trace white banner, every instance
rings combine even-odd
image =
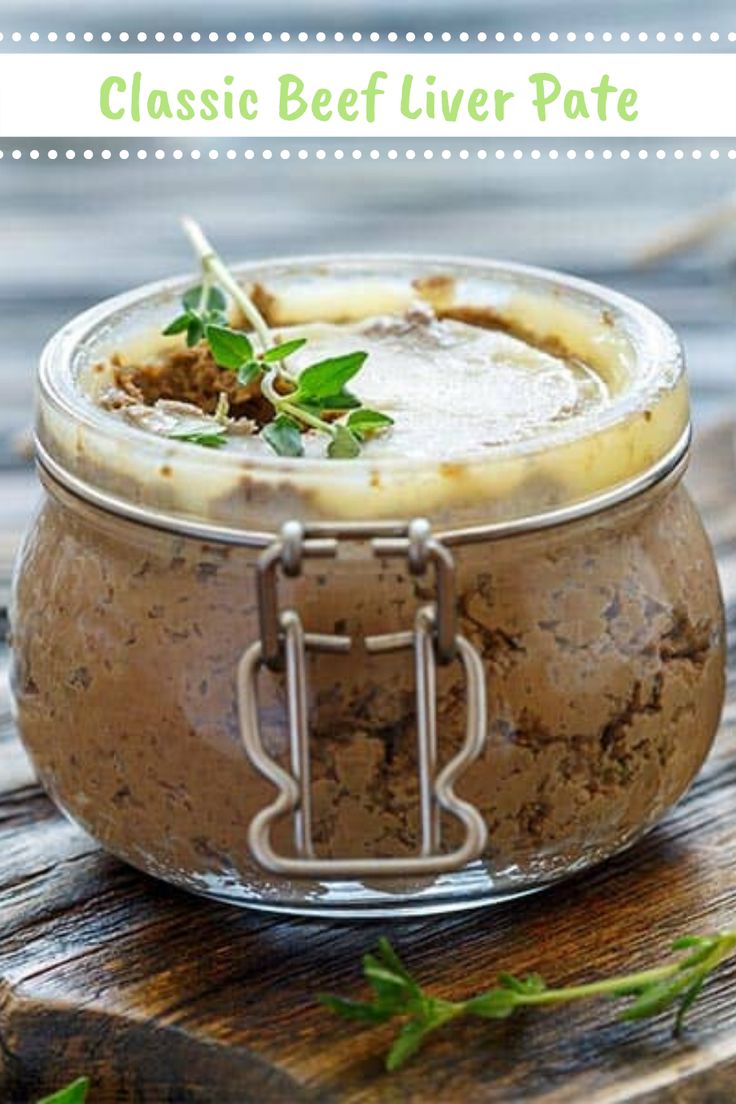
[[[593,53],[587,54],[370,52],[319,54],[305,51],[286,53],[126,53],[0,54],[0,137],[179,138],[422,138],[563,138],[736,137],[736,56],[732,53]]]

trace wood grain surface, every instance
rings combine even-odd
[[[589,874],[522,901],[449,918],[355,924],[284,920],[211,904],[161,886],[104,854],[84,833],[61,818],[35,784],[6,714],[0,740],[0,1100],[23,1104],[84,1072],[92,1078],[91,1102],[341,1102],[543,1102],[547,1104],[677,1101],[683,1104],[736,1102],[736,962],[722,968],[695,1007],[686,1036],[674,1042],[666,1017],[638,1025],[616,1022],[614,1007],[598,1003],[537,1013],[499,1024],[469,1023],[447,1029],[399,1074],[386,1075],[381,1067],[387,1032],[360,1029],[335,1019],[314,1001],[320,989],[362,995],[359,958],[382,932],[388,934],[414,971],[440,994],[455,998],[490,984],[498,969],[542,972],[550,984],[572,983],[653,963],[677,934],[736,926],[736,540],[736,428],[724,424],[700,441],[691,480],[716,545],[732,630],[729,698],[716,746],[692,791],[655,831],[632,850]]]

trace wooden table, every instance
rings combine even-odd
[[[598,1003],[537,1014],[503,1023],[466,1023],[444,1031],[402,1072],[389,1076],[381,1069],[386,1031],[358,1029],[334,1018],[314,1002],[318,990],[363,994],[359,960],[380,933],[387,933],[419,976],[444,996],[460,996],[490,984],[497,970],[540,971],[550,983],[569,983],[654,962],[677,934],[736,926],[736,685],[733,676],[722,728],[711,758],[690,793],[660,827],[634,849],[586,876],[517,903],[441,919],[357,924],[283,920],[207,903],[160,885],[107,856],[81,831],[62,819],[35,783],[6,715],[0,741],[0,1100],[23,1104],[83,1073],[92,1077],[90,1104],[127,1101],[235,1104],[304,1101],[369,1102],[542,1102],[554,1104],[674,1101],[684,1104],[736,1102],[736,962],[721,969],[696,1005],[684,1040],[673,1042],[667,1017],[634,1025],[617,1023],[613,1007]],[[721,426],[701,441],[691,480],[716,544],[732,629],[736,622],[736,468],[733,426]]]

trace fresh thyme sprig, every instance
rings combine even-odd
[[[619,1017],[624,1020],[639,1020],[676,1007],[674,1033],[678,1034],[682,1028],[685,1016],[713,971],[736,951],[736,930],[711,935],[682,937],[672,944],[672,950],[686,952],[672,962],[649,970],[570,987],[549,988],[537,973],[520,977],[500,972],[495,987],[463,1001],[451,1001],[430,995],[410,974],[386,938],[379,940],[376,954],[365,954],[363,961],[364,974],[373,991],[371,1001],[359,1001],[326,994],[319,995],[320,1002],[343,1018],[370,1024],[380,1024],[396,1018],[403,1021],[386,1056],[386,1070],[394,1071],[420,1049],[429,1035],[451,1021],[468,1016],[490,1019],[505,1019],[522,1009],[550,1006],[598,997],[631,999]]]
[[[242,387],[257,386],[273,410],[273,418],[262,427],[261,436],[278,455],[295,457],[304,455],[302,431],[314,430],[330,438],[326,454],[331,458],[351,458],[359,455],[362,443],[373,434],[386,430],[394,422],[387,414],[366,408],[346,385],[359,372],[368,356],[365,352],[348,353],[311,364],[297,376],[289,370],[287,359],[308,344],[305,337],[275,343],[264,317],[212,247],[197,224],[186,218],[183,224],[202,266],[202,283],[187,291],[182,300],[182,312],[162,331],[166,335],[185,333],[190,348],[205,340],[218,367],[234,372]],[[173,431],[169,436],[214,448],[225,443],[227,424],[223,419],[219,426],[208,423]],[[230,327],[226,316],[227,296],[238,306],[253,329],[258,348],[247,332]]]
[[[195,346],[203,339],[208,326],[226,322],[225,312],[227,304],[225,297],[218,288],[208,286],[204,283],[187,290],[182,299],[182,311],[162,332],[167,336],[186,332],[186,342],[189,347]]]

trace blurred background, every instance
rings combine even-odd
[[[445,142],[434,145],[432,158],[405,159],[408,143],[342,143],[344,158],[335,159],[337,144],[315,140],[294,145],[289,161],[261,156],[270,143],[235,140],[217,145],[219,159],[191,159],[192,148],[210,149],[211,142],[143,143],[148,159],[119,159],[121,144],[104,143],[112,157],[100,159],[101,142],[5,142],[0,171],[0,312],[3,340],[0,344],[0,496],[0,578],[6,583],[12,554],[37,492],[23,432],[30,422],[34,371],[42,343],[63,321],[96,301],[139,283],[188,269],[191,261],[177,218],[186,211],[201,221],[223,253],[233,260],[277,254],[348,250],[413,250],[507,258],[569,270],[636,296],[667,317],[684,338],[690,365],[696,420],[701,426],[736,409],[736,233],[736,207],[731,207],[736,161],[728,155],[735,142],[635,142],[628,160],[620,159],[621,143],[611,143],[612,158],[604,159],[605,142],[578,143],[570,160],[568,142]],[[2,51],[45,50],[47,31],[73,32],[78,40],[55,49],[152,49],[155,31],[183,31],[181,50],[213,49],[209,44],[191,44],[191,32],[217,32],[222,40],[214,48],[247,50],[242,33],[326,31],[329,42],[300,49],[357,49],[353,43],[329,41],[336,31],[362,33],[453,32],[453,44],[416,44],[415,49],[454,49],[460,30],[472,36],[463,48],[486,49],[475,37],[483,31],[494,48],[518,50],[512,33],[541,32],[538,49],[584,49],[584,34],[629,31],[631,42],[596,46],[601,51],[661,49],[736,49],[726,38],[736,27],[732,4],[658,0],[583,4],[575,0],[508,0],[502,3],[461,0],[451,5],[373,0],[370,6],[332,0],[234,4],[213,0],[204,5],[188,0],[67,1],[2,0]],[[720,204],[709,240],[644,265],[642,254],[663,235],[670,242],[679,225]],[[132,41],[107,47],[82,43],[83,32],[128,32]],[[639,31],[653,38],[659,30],[669,34],[669,46],[638,42]],[[229,30],[239,33],[237,48],[223,40]],[[26,35],[38,31],[42,41],[31,46]],[[670,39],[675,31],[686,35],[681,47]],[[56,161],[46,158],[51,145],[60,151]],[[562,41],[550,46],[549,32],[558,32]],[[307,161],[296,158],[299,147],[310,151]],[[170,157],[175,147],[184,150],[179,162]],[[74,161],[65,160],[67,147],[77,151]],[[24,151],[20,160],[12,160],[11,148]],[[148,35],[145,45],[135,41],[138,31]],[[289,49],[276,40],[268,49]],[[168,155],[156,161],[158,147]],[[96,154],[84,161],[84,148]]]

